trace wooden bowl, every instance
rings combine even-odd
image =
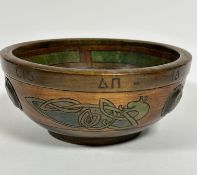
[[[180,48],[164,44],[142,41],[114,39],[58,39],[54,40],[49,40],[29,42],[13,45],[2,50],[1,53],[1,62],[6,78],[6,87],[8,94],[15,105],[28,115],[32,120],[46,128],[52,136],[62,140],[78,144],[97,145],[111,144],[127,140],[136,137],[140,132],[160,119],[175,108],[182,95],[182,90],[190,67],[191,59],[191,55],[186,51]]]

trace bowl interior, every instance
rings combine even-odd
[[[30,62],[51,66],[70,68],[91,69],[112,69],[129,68],[148,67],[166,64],[174,61],[178,59],[180,55],[175,51],[169,48],[155,44],[131,41],[118,40],[90,39],[83,39],[79,40],[54,40],[34,43],[19,47],[13,51],[14,55],[20,58]]]

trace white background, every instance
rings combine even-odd
[[[12,104],[5,91],[4,84],[4,76],[2,70],[0,70],[0,175],[28,175],[45,174],[49,175],[60,174],[76,175],[87,174],[94,174],[133,175],[137,174],[160,175],[168,174],[191,175],[197,175],[197,78],[197,62],[196,58],[197,54],[197,0],[191,0],[108,0],[17,0],[0,0],[0,49],[12,44],[31,40],[68,37],[96,37],[119,38],[147,40],[166,43],[184,48],[190,52],[193,56],[192,68],[189,75],[184,91],[183,97],[177,108],[158,123],[148,130],[137,139],[126,143],[111,146],[101,147],[89,147],[70,144],[59,141],[48,135],[47,131],[34,123]]]

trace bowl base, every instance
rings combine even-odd
[[[83,145],[98,146],[114,144],[127,141],[135,138],[141,134],[141,132],[136,133],[128,135],[115,137],[111,137],[105,138],[106,137],[100,138],[92,138],[76,137],[68,136],[59,134],[54,132],[48,131],[50,135],[56,138],[57,139],[67,142],[77,144]]]

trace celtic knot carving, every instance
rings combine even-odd
[[[45,116],[59,123],[66,125],[70,127],[79,128],[81,127],[95,130],[107,128],[116,129],[123,129],[132,127],[138,125],[138,121],[144,117],[149,111],[150,106],[147,102],[147,97],[141,96],[138,100],[134,101],[128,102],[126,106],[119,105],[118,107],[108,100],[103,98],[100,99],[98,104],[83,104],[76,100],[67,98],[58,99],[44,100],[36,98],[30,97],[26,98],[30,104],[37,108],[35,109]]]

